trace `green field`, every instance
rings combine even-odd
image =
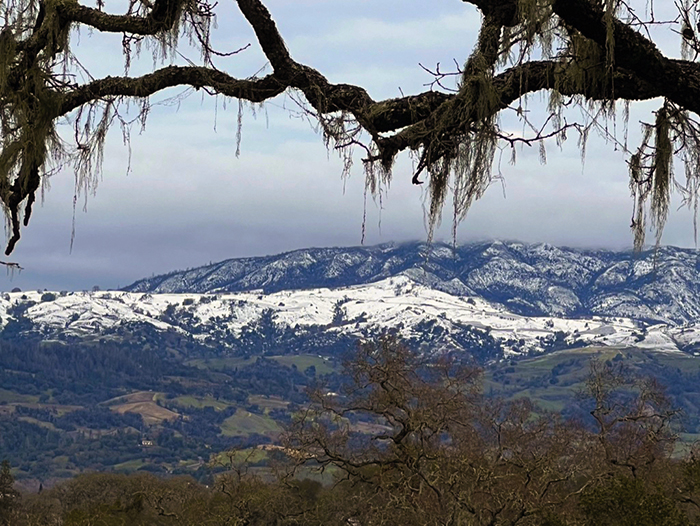
[[[329,360],[317,355],[285,355],[281,356],[271,356],[270,358],[275,360],[282,365],[289,367],[295,365],[299,371],[303,371],[312,366],[316,367],[316,373],[320,375],[330,374],[335,371],[332,362]]]
[[[190,360],[184,363],[186,365],[196,367],[200,369],[219,371],[246,367],[252,365],[256,362],[257,357],[248,358],[238,357],[222,357],[218,358],[202,358]]]
[[[0,403],[35,403],[39,400],[39,396],[33,395],[20,394],[15,392],[0,388]]]
[[[245,448],[247,449],[234,450],[222,452],[213,456],[210,464],[226,466],[248,464],[257,464],[268,460],[269,456],[268,452],[262,449],[254,448]]]
[[[147,464],[143,459],[136,459],[116,464],[112,467],[116,471],[124,471],[128,472],[135,471]]]
[[[229,402],[217,400],[212,397],[201,397],[191,396],[180,396],[172,399],[171,401],[182,407],[201,409],[205,407],[213,407],[215,410],[220,411],[235,404]]]
[[[336,370],[330,360],[317,355],[305,354],[300,355],[279,355],[265,356],[265,358],[277,361],[281,365],[288,367],[295,365],[299,371],[303,371],[312,366],[314,366],[318,375],[330,374]],[[218,358],[210,358],[189,360],[186,364],[192,366],[202,369],[217,371],[248,367],[256,363],[257,357],[246,358],[242,357],[222,357]]]
[[[226,419],[221,425],[221,434],[227,436],[245,436],[255,433],[270,436],[279,434],[282,430],[280,426],[272,419],[266,416],[258,415],[249,412],[239,408],[234,415]]]

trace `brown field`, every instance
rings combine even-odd
[[[108,405],[116,405],[132,403],[139,402],[153,402],[159,393],[151,391],[138,391],[131,393],[117,397],[101,402],[101,404]]]
[[[35,418],[30,417],[26,416],[19,416],[18,420],[34,424],[47,429],[56,430],[55,426],[51,423],[42,421]]]
[[[248,403],[257,405],[260,407],[274,409],[286,409],[290,402],[281,398],[276,396],[254,395],[250,395],[248,398]]]
[[[166,420],[175,420],[180,418],[180,414],[159,406],[152,401],[137,401],[111,406],[111,410],[121,414],[128,413],[135,413],[141,415],[145,424],[150,425],[159,424]],[[151,397],[154,395],[151,392]]]
[[[375,435],[373,434],[385,433],[392,430],[391,428],[385,425],[367,422],[358,422],[350,426],[352,430],[357,432]]]

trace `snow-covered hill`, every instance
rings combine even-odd
[[[690,347],[700,339],[700,326],[648,325],[628,318],[589,316],[578,318],[522,315],[473,295],[455,295],[422,285],[403,275],[384,279],[374,283],[344,287],[278,291],[273,293],[251,292],[204,294],[147,293],[116,291],[64,293],[60,294],[33,292],[4,294],[0,299],[0,313],[3,328],[8,331],[33,331],[46,340],[77,338],[115,338],[144,327],[160,333],[176,334],[217,349],[239,348],[250,340],[260,342],[267,338],[278,346],[293,345],[309,339],[311,334],[327,343],[343,338],[347,340],[389,330],[431,351],[464,350],[486,361],[512,355],[577,345],[644,346],[671,352]]]
[[[463,350],[483,362],[511,355],[585,345],[638,346],[664,351],[700,353],[700,266],[695,251],[666,247],[640,254],[574,250],[542,245],[494,242],[459,247],[413,244],[339,249],[308,249],[270,257],[233,260],[136,282],[124,291],[57,293],[7,293],[0,297],[0,322],[5,335],[28,334],[51,340],[110,338],[170,346],[166,337],[217,350],[256,354],[271,349],[287,352],[321,352],[354,344],[357,338],[393,331],[410,343],[432,351]]]
[[[217,293],[259,290],[269,293],[281,291],[330,287],[334,288],[371,283],[404,275],[419,284],[455,295],[479,297],[493,304],[503,304],[509,311],[525,316],[580,317],[585,316],[622,317],[653,322],[677,324],[694,323],[700,320],[700,262],[697,251],[667,247],[640,253],[559,248],[544,244],[533,245],[500,241],[465,245],[455,248],[440,243],[430,247],[417,243],[368,247],[307,249],[274,256],[230,260],[202,267],[138,281],[124,290],[135,292],[166,293]]]

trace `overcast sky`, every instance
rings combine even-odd
[[[26,269],[5,278],[2,288],[70,290],[122,287],[143,277],[230,258],[271,254],[311,246],[348,246],[360,244],[364,211],[364,181],[359,152],[350,179],[341,179],[342,164],[336,153],[327,151],[319,134],[293,110],[297,108],[290,98],[282,96],[254,111],[244,106],[241,155],[235,158],[238,103],[207,98],[195,93],[178,106],[154,105],[144,132],[133,129],[130,170],[127,174],[128,154],[118,129],[113,129],[106,147],[103,177],[95,194],[79,198],[75,216],[75,238],[72,251],[74,176],[68,171],[55,175],[11,259]],[[476,9],[458,0],[363,0],[267,0],[294,59],[317,68],[332,81],[361,84],[377,99],[421,92],[431,79],[418,65],[462,63],[470,53],[480,21]],[[519,150],[517,165],[511,166],[507,151],[500,167],[505,179],[493,185],[460,226],[457,240],[509,239],[582,247],[630,248],[633,240],[629,228],[632,209],[623,154],[596,137],[591,138],[583,165],[574,136],[561,150],[550,144],[547,165],[540,165],[536,148]],[[425,239],[424,188],[410,185],[412,161],[405,155],[398,159],[391,187],[380,202],[367,198],[365,244]],[[266,65],[250,30],[230,0],[222,2],[215,42],[225,52],[252,43],[250,48],[219,66],[238,77],[250,76]],[[73,49],[94,76],[123,73],[120,36],[101,37],[83,30]],[[663,237],[663,243],[694,248],[692,215],[676,203]],[[634,111],[629,125],[633,144],[640,119],[648,119],[656,104],[644,104]],[[452,231],[449,209],[437,238],[449,239]],[[150,57],[137,61],[133,74],[144,73],[152,64]],[[158,101],[183,91],[174,90],[153,99]],[[181,47],[182,55],[198,58],[188,48]],[[541,97],[534,97],[530,104],[535,111]]]

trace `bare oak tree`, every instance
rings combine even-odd
[[[698,167],[700,160],[700,83],[698,5],[695,0],[678,0],[675,18],[660,21],[655,15],[653,0],[636,11],[634,3],[617,0],[462,0],[479,8],[483,17],[476,45],[455,74],[460,79],[455,90],[444,89],[445,72],[435,70],[435,83],[426,92],[385,100],[374,100],[362,86],[332,83],[320,72],[295,60],[262,0],[236,0],[236,4],[253,30],[271,68],[270,74],[239,79],[216,67],[213,60],[222,53],[213,48],[210,39],[217,3],[210,0],[129,0],[125,14],[108,13],[102,0],[92,7],[75,0],[2,0],[0,14],[0,122],[2,133],[0,156],[0,197],[9,221],[11,235],[5,253],[10,254],[20,237],[21,223],[28,224],[37,192],[49,174],[67,166],[75,170],[77,184],[88,188],[99,172],[107,129],[117,123],[128,133],[129,124],[119,113],[123,104],[142,104],[141,117],[147,116],[150,96],[169,87],[182,86],[258,104],[286,92],[295,92],[320,124],[328,144],[351,156],[353,147],[363,149],[368,188],[373,191],[390,179],[394,160],[401,151],[414,151],[417,160],[413,183],[429,182],[431,231],[451,190],[455,223],[464,217],[471,203],[481,196],[491,181],[494,155],[498,147],[512,148],[519,142],[563,141],[569,133],[578,132],[582,150],[590,131],[599,130],[618,146],[623,144],[607,132],[606,123],[616,116],[619,103],[659,98],[660,106],[643,130],[642,144],[628,155],[631,190],[635,204],[632,220],[636,247],[642,247],[648,214],[658,237],[664,226],[672,190],[680,190],[686,202],[697,209]],[[87,72],[83,83],[75,73],[82,67],[72,51],[71,41],[80,26],[94,31],[121,34],[126,75],[93,79]],[[160,50],[163,65],[142,76],[128,75],[133,50],[144,43]],[[200,63],[183,66],[171,65],[168,59],[180,39],[187,39],[202,52]],[[527,94],[547,92],[550,104],[542,122],[530,122],[525,108]],[[681,58],[672,58],[661,52],[650,36],[662,30],[674,34],[682,46]],[[498,126],[498,115],[506,111],[514,112],[533,133],[513,137]],[[578,104],[592,117],[579,122],[567,120],[566,108]],[[69,117],[75,131],[71,138],[57,134],[57,120]],[[685,163],[685,181],[675,180],[673,172],[674,157]]]
[[[311,392],[312,405],[295,420],[285,439],[287,450],[296,452],[298,464],[335,470],[340,488],[345,484],[354,490],[348,498],[342,523],[389,525],[488,525],[543,524],[542,520],[570,503],[586,486],[579,481],[589,479],[590,438],[579,425],[540,410],[538,415],[529,400],[506,401],[487,398],[480,393],[480,372],[472,367],[459,366],[448,358],[436,361],[415,354],[390,338],[364,345],[345,365],[350,380],[341,393],[329,393],[321,389]],[[364,428],[357,422],[374,422],[374,430]]]

